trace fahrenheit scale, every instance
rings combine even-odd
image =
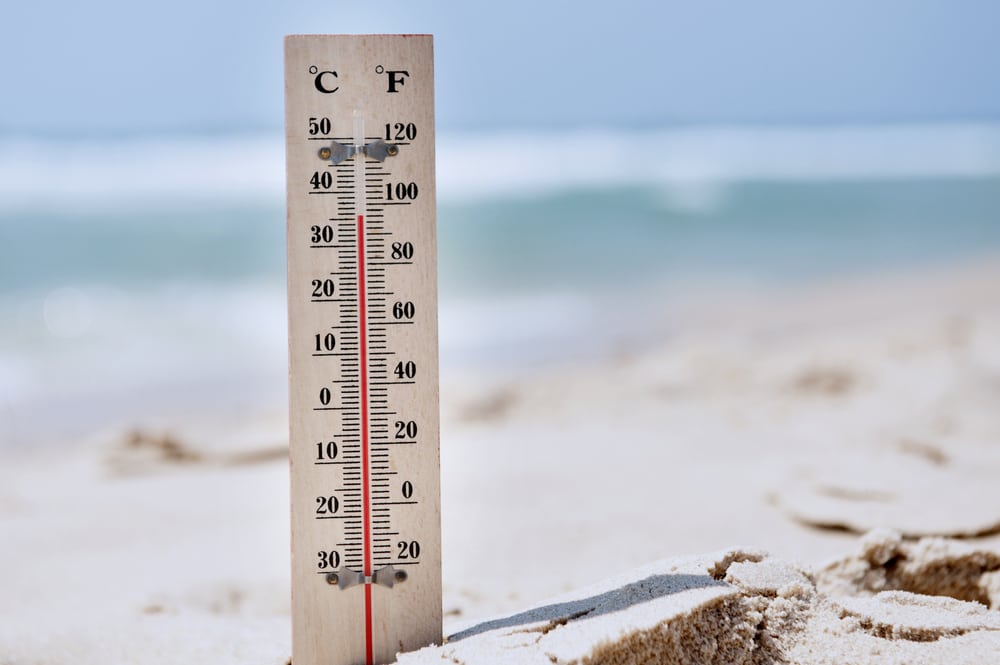
[[[393,661],[396,654],[441,640],[439,439],[432,37],[425,35],[359,35],[355,36],[288,36],[285,41],[288,305],[289,324],[293,622],[293,662],[297,665],[371,665]]]

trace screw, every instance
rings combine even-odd
[[[339,585],[339,577],[337,573],[329,573],[326,577],[327,583],[331,585]]]
[[[399,150],[398,146],[393,144],[387,145],[387,154],[390,156],[394,156],[398,154]]]
[[[330,159],[332,152],[329,147],[322,147],[318,152],[319,157],[324,160]]]
[[[407,577],[408,577],[406,572],[402,570],[398,570],[394,572],[394,578],[395,582],[402,582],[406,581]]]

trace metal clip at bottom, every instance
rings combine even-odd
[[[394,568],[391,564],[373,572],[372,576],[367,576],[360,572],[344,568],[326,574],[326,580],[328,584],[337,586],[342,590],[356,585],[373,584],[391,588],[396,584],[406,581],[408,575],[405,570]]]

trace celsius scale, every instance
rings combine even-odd
[[[396,654],[441,641],[440,499],[433,77],[433,43],[430,35],[292,36],[285,40],[287,208],[287,278],[289,331],[293,659],[295,665],[372,665],[394,661]]]

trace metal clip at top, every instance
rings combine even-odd
[[[380,138],[370,143],[363,145],[346,145],[333,140],[331,145],[320,149],[318,154],[321,159],[330,161],[334,166],[358,154],[363,154],[382,163],[387,157],[397,155],[399,151],[398,145],[388,143]]]

